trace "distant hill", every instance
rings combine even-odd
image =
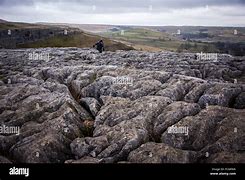
[[[8,22],[2,19],[0,19],[0,23],[5,23]]]
[[[90,33],[87,33],[77,28],[69,27],[64,25],[46,24],[35,24],[15,22],[8,22],[1,19],[0,28],[0,47],[5,48],[28,48],[51,47],[78,47],[83,48],[92,47],[97,41],[101,39],[101,36]],[[103,38],[105,45],[105,49],[110,51],[123,50],[133,50],[133,48],[124,44],[123,43],[111,40],[108,38]],[[11,35],[7,34],[9,29],[11,31]],[[69,34],[65,35],[64,31],[67,31]]]
[[[243,56],[245,55],[245,27],[225,27],[203,26],[134,26],[118,25],[84,24],[72,24],[64,23],[62,24],[53,24],[51,25],[67,26],[74,28],[77,28],[83,31],[93,33],[127,45],[132,47],[137,50],[150,51],[163,51],[186,52],[190,52],[197,53],[195,52],[223,53],[227,53],[232,55]],[[40,23],[43,25],[50,25],[49,23]]]
[[[81,32],[68,36],[60,36],[52,37],[47,39],[29,43],[23,44],[18,45],[17,48],[30,48],[49,47],[77,47],[81,48],[92,47],[101,37],[83,32]],[[124,44],[120,42],[113,41],[107,38],[103,38],[103,39],[105,46],[105,50],[111,51],[122,50],[133,50],[133,48]]]
[[[11,22],[0,19],[0,30],[4,30],[9,29],[11,30],[16,29],[25,29],[40,28],[50,28],[50,26],[38,24],[25,23],[19,22]]]
[[[64,26],[68,26],[73,28],[77,28],[81,30],[86,32],[97,33],[105,32],[117,26],[111,25],[105,25],[95,24],[97,25],[93,24],[77,24],[61,23],[45,23],[41,22],[37,24],[45,25],[49,25],[60,26],[60,27]]]
[[[122,26],[117,26],[105,25],[101,26],[95,25],[89,25],[88,27],[81,25],[78,27],[81,29],[85,28],[86,30],[91,29],[96,29],[97,31],[101,30],[97,34],[132,46],[133,47],[138,50],[149,51],[164,51],[185,52],[189,52],[198,53],[202,52],[211,53],[225,53],[237,56],[245,56],[245,27],[223,27],[189,26]]]

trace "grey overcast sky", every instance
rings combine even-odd
[[[181,25],[224,26],[245,26],[245,0],[0,0],[0,19],[11,21],[32,22],[42,22],[65,23],[90,24],[107,24],[130,25]]]

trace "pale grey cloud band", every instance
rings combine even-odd
[[[79,6],[96,6],[101,8],[105,8],[113,10],[114,9],[126,9],[135,8],[140,10],[140,9],[144,10],[146,8],[144,7],[152,6],[156,8],[156,9],[167,8],[192,8],[204,6],[208,5],[210,6],[217,5],[215,6],[230,5],[230,6],[237,5],[245,5],[245,0],[0,0],[0,6],[10,7],[13,6],[33,6],[39,3],[50,3],[58,5],[64,4],[68,4],[73,5],[75,4]]]
[[[31,21],[29,22],[42,21],[55,22],[63,20],[68,22],[87,23],[107,23],[114,24],[112,23],[123,24],[149,24],[149,22],[142,21],[142,14],[152,13],[145,19],[151,19],[151,23],[158,24],[164,23],[167,24],[181,24],[190,23],[199,25],[203,23],[203,25],[211,25],[215,24],[215,18],[218,23],[230,25],[245,25],[242,19],[245,15],[245,0],[0,0],[0,18],[19,21]],[[130,21],[130,14],[135,14],[132,17],[131,23]],[[208,16],[212,14],[213,20]],[[200,24],[195,22],[199,20]],[[82,20],[81,17],[87,18]],[[167,16],[172,16],[172,19]],[[205,9],[209,11],[204,12]],[[231,21],[233,17],[234,22]],[[187,19],[191,19],[188,22]]]

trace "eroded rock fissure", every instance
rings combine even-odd
[[[217,61],[208,60],[204,62],[196,60],[194,54],[162,52],[151,53],[134,51],[127,52],[123,51],[98,53],[90,49],[68,48],[46,48],[37,50],[52,54],[50,61],[34,60],[27,60],[26,55],[35,49],[15,50],[1,50],[0,73],[0,125],[20,127],[20,135],[0,133],[0,161],[7,161],[6,158],[14,162],[31,163],[35,162],[42,163],[115,163],[120,162],[151,163],[236,162],[245,162],[243,153],[244,149],[244,126],[245,88],[243,78],[245,67],[245,60],[227,55],[219,55]]]

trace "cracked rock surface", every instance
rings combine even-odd
[[[0,50],[0,163],[119,163],[123,162],[132,163],[245,163],[245,59],[223,55],[218,55],[218,60],[195,60],[195,54],[187,53],[158,52],[154,53],[133,51],[123,51],[98,53],[94,50],[74,48],[39,48],[41,49]],[[29,59],[29,53],[49,53],[50,59]]]

